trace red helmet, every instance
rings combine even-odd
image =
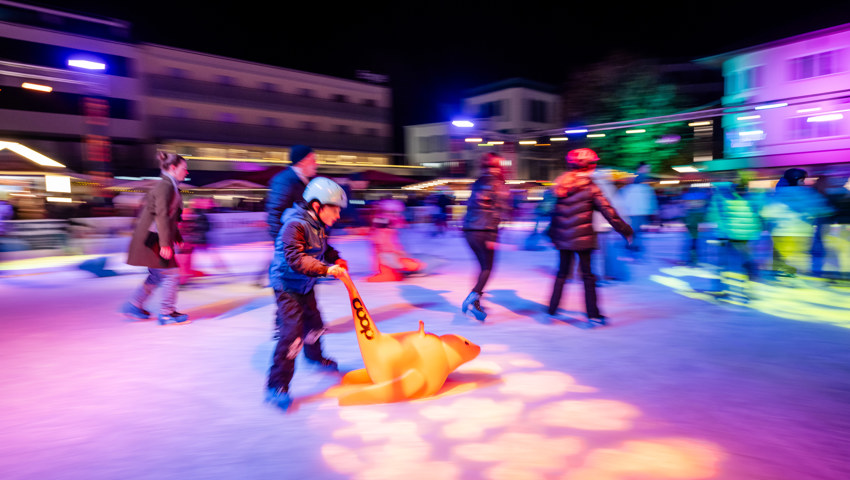
[[[570,150],[567,155],[567,163],[573,167],[579,169],[585,169],[596,163],[598,160],[598,156],[592,149],[586,148]]]
[[[483,154],[480,160],[482,168],[501,168],[502,164],[503,157],[495,153],[490,152]]]

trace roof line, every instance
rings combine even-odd
[[[850,30],[850,23],[847,23],[830,27],[772,41],[752,46],[745,47],[727,52],[692,60],[698,63],[708,63],[721,62],[730,57],[754,51],[767,49],[798,42],[826,35],[843,31]]]
[[[0,4],[26,9],[49,14],[87,21],[94,23],[100,23],[105,25],[124,28],[128,28],[128,23],[119,20],[111,19],[100,19],[92,17],[41,7],[26,4],[5,0],[0,0]]]

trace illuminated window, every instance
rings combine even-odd
[[[186,108],[178,107],[172,107],[170,116],[181,119],[186,119],[190,117],[190,110]]]
[[[233,77],[225,75],[220,75],[216,76],[216,81],[221,85],[227,86],[231,86],[235,85],[235,80]]]
[[[227,112],[221,112],[217,115],[217,119],[219,122],[230,123],[238,123],[238,117],[236,114]]]
[[[448,142],[449,144],[448,136],[444,135],[433,135],[435,136],[420,137],[418,141],[419,145],[419,153],[426,153],[443,152],[448,151]]]
[[[744,71],[744,89],[758,88],[763,86],[763,68],[761,65],[756,67],[750,68]]]
[[[764,69],[763,65],[754,67],[728,73],[725,78],[725,93],[732,94],[744,90],[759,88],[763,86],[764,77],[763,73]]]
[[[180,68],[176,68],[172,67],[173,68],[169,68],[168,73],[169,76],[179,79],[184,79],[188,78],[188,76],[186,70]]]
[[[841,134],[841,121],[808,122],[808,117],[789,118],[790,124],[789,135],[792,140],[799,140],[835,136]]]
[[[797,80],[832,74],[837,72],[837,56],[835,51],[828,51],[815,54],[794,58],[789,60],[791,80]]]
[[[737,91],[737,82],[738,76],[737,72],[729,72],[725,75],[724,82],[724,88],[725,94],[730,95]]]
[[[498,117],[502,115],[502,101],[492,101],[481,104],[479,108],[479,118],[487,118]]]
[[[548,115],[547,114],[547,105],[545,101],[539,100],[529,100],[527,106],[527,120],[529,121],[541,123],[547,122]]]

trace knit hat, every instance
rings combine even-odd
[[[501,161],[504,159],[499,155],[492,152],[487,152],[482,155],[480,159],[481,164],[482,168],[501,168]]]
[[[796,186],[808,176],[805,170],[798,168],[792,168],[785,171],[782,177],[787,181],[789,186]]]
[[[292,165],[295,165],[311,153],[314,151],[310,147],[303,145],[295,145],[291,147],[289,157]]]

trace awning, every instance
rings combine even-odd
[[[779,169],[784,170],[793,167],[816,167],[846,163],[850,162],[850,149],[839,149],[819,151],[790,153],[737,158],[719,159],[703,162],[696,162],[695,166],[703,167],[703,171],[711,172],[726,171],[734,171],[744,169]]]

